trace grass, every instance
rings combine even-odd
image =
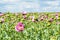
[[[0,18],[4,18],[4,22],[2,24],[0,19],[0,40],[60,40],[60,24],[55,24],[58,22],[60,22],[60,12],[59,14],[58,12],[59,16],[57,20],[55,18],[56,17],[51,15],[55,14],[55,12],[53,13],[46,12],[48,13],[39,13],[41,14],[37,13],[33,13],[35,14],[30,13],[30,14],[28,12],[27,17],[28,19],[30,15],[31,15],[35,16],[35,20],[36,19],[40,16],[39,15],[41,16],[42,14],[47,15],[48,15],[48,19],[46,19],[42,21],[37,22],[33,22],[30,20],[24,19],[22,18],[22,14],[18,13],[18,15],[17,15],[10,13],[6,13],[2,16],[0,16]],[[23,31],[21,32],[17,32],[15,29],[15,27],[18,22],[23,22],[25,25],[25,27]],[[54,20],[53,22],[48,22],[49,18],[54,18]]]

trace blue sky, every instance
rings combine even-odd
[[[12,12],[20,12],[24,11],[31,12],[60,12],[60,0],[0,0],[0,12],[9,12],[7,11]]]

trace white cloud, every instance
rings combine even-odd
[[[44,3],[50,6],[59,6],[60,2],[58,1],[45,1]]]
[[[56,7],[49,6],[47,7],[42,7],[42,11],[44,11],[49,12],[47,11],[51,12],[49,11],[54,12],[60,11],[60,7],[56,6]]]
[[[17,11],[18,10],[18,11],[29,10],[30,9],[32,10],[34,9],[34,10],[38,10],[40,6],[39,6],[39,4],[36,2],[36,0],[35,1],[33,0],[33,2],[23,1],[22,0],[2,0],[0,1],[1,4],[7,4],[3,6],[3,9],[5,9],[6,11],[15,11],[16,10]],[[2,8],[2,5],[1,8]],[[31,1],[32,1],[32,0]]]
[[[20,0],[0,0],[0,3],[4,3],[2,4],[7,3],[16,3]]]
[[[60,7],[58,7],[60,4],[59,5],[60,1],[42,1],[42,3],[41,4],[40,3],[38,3],[38,1],[36,2],[36,0],[34,0],[32,1],[32,0],[30,0],[30,2],[28,0],[26,1],[26,0],[23,1],[23,0],[2,0],[0,1],[0,5],[2,3],[7,5],[3,5],[3,7],[1,6],[1,9],[0,10],[2,9],[2,10],[5,9],[6,11],[23,11],[23,10],[28,10],[28,11],[41,11],[42,10],[42,11],[54,10],[54,9],[57,10],[57,9],[60,10]],[[42,4],[44,4],[43,6]],[[41,7],[40,5],[42,5]],[[46,7],[45,5],[47,5]],[[40,2],[41,2],[41,1]]]
[[[6,5],[2,8],[6,11],[10,11],[11,12],[15,11],[16,8],[14,6],[10,5]]]
[[[33,11],[38,11],[40,7],[38,3],[34,3],[33,1],[33,3],[27,2],[23,2],[19,5],[17,5],[18,7],[21,11],[25,10],[26,11],[30,11],[35,10]]]
[[[60,8],[59,5],[59,1],[45,1],[45,3],[44,1],[45,5],[50,5],[48,6],[42,7],[42,10],[45,11],[54,11]]]
[[[60,10],[60,7],[54,7],[55,10]]]
[[[27,2],[21,2],[20,4],[14,5],[6,5],[2,8],[5,9],[8,11],[15,11],[16,10],[21,11],[29,9],[34,10],[32,9],[37,10],[39,9],[39,4],[38,3],[34,3],[33,1],[33,3]]]
[[[39,8],[39,4],[38,3],[34,3],[33,1],[33,3],[29,2],[24,2],[20,3],[20,5],[21,6],[25,8]]]
[[[51,10],[53,8],[51,7],[43,7],[42,10],[47,11],[47,10]]]

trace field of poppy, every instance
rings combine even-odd
[[[46,12],[36,13],[38,12],[32,13],[23,12],[21,13],[11,13],[7,12],[9,13],[0,13],[0,40],[60,40],[60,12]]]

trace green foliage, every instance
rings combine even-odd
[[[17,13],[19,14],[17,15],[13,14],[8,12],[9,13],[7,13],[0,17],[0,18],[4,18],[5,21],[2,23],[0,23],[0,40],[60,40],[60,24],[56,24],[56,22],[60,21],[60,12],[59,15],[59,19],[55,20],[55,19],[54,20],[52,23],[48,22],[49,18],[54,18],[55,18],[55,16],[53,16],[51,15],[56,13],[55,12],[51,13],[48,12],[39,14],[40,13],[34,13],[36,14],[28,13],[27,16],[28,19],[30,15],[36,16],[35,17],[35,19],[42,15],[42,14],[47,15],[48,15],[48,19],[42,21],[36,22],[32,22],[31,20],[25,19],[22,18],[22,14]],[[23,22],[25,25],[24,31],[20,32],[15,31],[15,27],[18,22]]]

